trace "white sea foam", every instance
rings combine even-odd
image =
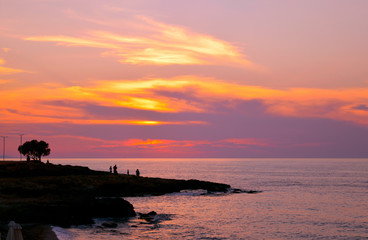
[[[208,194],[208,191],[203,189],[198,189],[196,190],[182,190],[179,192],[171,193],[165,195],[172,196],[199,196]]]
[[[52,230],[56,235],[58,239],[63,240],[71,240],[75,238],[77,234],[76,234],[71,231],[67,229],[55,226],[54,227],[53,225]]]

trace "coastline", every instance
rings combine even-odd
[[[9,222],[13,220],[21,225],[24,239],[31,240],[58,240],[56,233],[52,229],[51,225],[65,227],[75,225],[91,223],[93,217],[130,217],[136,215],[133,205],[121,198],[131,196],[154,196],[186,190],[204,189],[210,192],[225,192],[230,189],[230,185],[205,181],[193,180],[183,180],[143,177],[121,174],[112,174],[107,172],[91,170],[87,167],[44,163],[40,162],[8,161],[0,163],[0,203],[0,215],[2,239],[7,235]]]

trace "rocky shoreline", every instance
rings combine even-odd
[[[71,225],[88,224],[93,222],[92,218],[99,217],[131,217],[136,215],[133,206],[121,197],[151,195],[159,195],[187,190],[203,189],[212,192],[227,192],[230,185],[196,180],[180,180],[142,177],[120,174],[112,174],[100,171],[93,171],[86,167],[48,164],[37,162],[9,161],[0,163],[0,225],[5,226],[12,220],[22,225],[24,234],[30,236],[24,239],[42,239],[40,238],[32,238],[32,234],[41,235],[48,235],[47,239],[57,239],[49,226],[53,225],[67,227]],[[0,227],[0,231],[4,237],[6,232]]]

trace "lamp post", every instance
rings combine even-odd
[[[22,149],[22,138],[24,134],[19,134],[20,138],[20,149]],[[22,154],[20,150],[20,162],[22,159]]]
[[[3,161],[5,161],[5,139],[8,137],[6,136],[1,136],[3,139]]]

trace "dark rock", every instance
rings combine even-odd
[[[93,217],[131,217],[136,216],[133,205],[127,201],[121,198],[97,198],[93,200],[91,208]]]
[[[155,211],[151,211],[151,212],[145,214],[143,213],[139,213],[139,219],[142,219],[148,221],[146,222],[150,222],[154,220],[155,216],[157,216],[157,213]]]
[[[108,228],[115,228],[119,225],[117,223],[113,222],[106,222],[102,223],[102,226]]]
[[[228,192],[233,193],[245,193],[252,194],[261,193],[262,191],[253,190],[249,190],[235,189],[230,189],[230,191]]]
[[[251,190],[246,190],[245,193],[252,194],[260,193],[263,191]]]
[[[25,223],[23,222],[44,223],[67,227],[71,225],[88,224],[92,224],[93,222],[92,218],[97,217],[131,217],[136,215],[133,206],[128,201],[119,198],[113,199],[103,198],[105,199],[93,199],[77,198],[72,201],[70,200],[64,200],[57,202],[53,201],[43,202],[42,203],[38,202],[29,202],[21,204],[9,204],[0,206],[0,220],[5,220],[12,219],[18,222]]]
[[[243,191],[244,190],[238,189],[232,189],[231,193],[242,193]]]

